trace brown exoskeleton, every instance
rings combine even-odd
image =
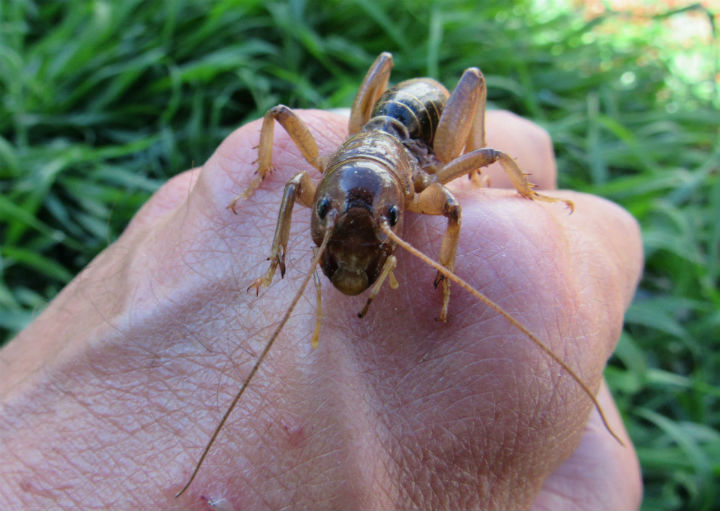
[[[274,122],[279,122],[299,149],[306,161],[322,173],[322,180],[317,186],[306,171],[298,173],[285,186],[266,273],[252,283],[248,290],[270,285],[277,269],[284,275],[286,250],[293,207],[296,201],[312,210],[311,230],[313,240],[318,247],[313,263],[299,290],[210,439],[190,478],[178,496],[189,487],[226,420],[245,390],[295,307],[318,264],[336,288],[348,295],[356,295],[370,288],[368,299],[359,316],[363,317],[386,278],[394,288],[395,246],[399,245],[438,270],[434,285],[442,287],[443,299],[439,320],[446,321],[452,280],[507,319],[567,372],[592,400],[608,430],[622,444],[610,427],[593,393],[573,370],[533,334],[500,307],[453,273],[461,221],[461,206],[444,184],[464,175],[474,176],[477,169],[499,162],[522,197],[549,202],[563,202],[572,210],[572,202],[538,194],[512,158],[502,152],[486,147],[484,126],[486,91],[483,75],[478,68],[466,69],[451,95],[438,81],[427,78],[409,80],[387,89],[393,59],[389,53],[382,53],[368,71],[353,103],[349,123],[349,137],[336,152],[327,159],[320,156],[315,140],[304,122],[288,107],[279,104],[264,115],[258,149],[258,171],[247,189],[235,198],[228,207],[234,211],[237,202],[251,196],[271,169]],[[437,263],[425,256],[399,237],[405,211],[431,215],[442,215],[448,220]],[[312,344],[317,343],[317,325]]]

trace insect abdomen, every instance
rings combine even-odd
[[[409,138],[423,141],[428,147],[432,147],[435,131],[449,94],[444,86],[434,80],[425,78],[405,81],[385,91],[378,101],[369,124],[376,129],[386,130],[382,123],[372,123],[375,118],[383,118],[396,120],[405,127]],[[389,132],[395,134],[391,123],[386,123]]]

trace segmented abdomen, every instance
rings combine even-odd
[[[378,101],[372,114],[373,118],[389,117],[398,121],[407,129],[409,138],[423,141],[428,147],[432,147],[433,140],[438,123],[449,94],[443,85],[431,79],[423,78],[404,81],[385,91]]]

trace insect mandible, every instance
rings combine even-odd
[[[442,288],[443,299],[438,320],[446,321],[452,280],[502,316],[525,335],[576,381],[596,407],[607,430],[622,444],[621,440],[611,428],[594,394],[571,368],[531,332],[498,305],[453,273],[461,223],[461,207],[454,195],[443,185],[462,176],[474,176],[478,169],[499,161],[520,196],[533,200],[564,203],[573,211],[573,202],[539,194],[513,159],[503,152],[487,147],[485,136],[486,84],[479,68],[466,69],[452,93],[437,81],[427,78],[408,80],[387,88],[393,61],[390,53],[384,52],[378,56],[367,73],[353,103],[348,126],[349,138],[328,159],[320,156],[315,139],[306,125],[291,109],[283,105],[271,108],[263,118],[258,149],[258,170],[247,188],[227,206],[234,212],[237,203],[252,196],[272,167],[274,121],[281,125],[301,152],[305,160],[323,175],[317,186],[306,171],[297,174],[285,184],[266,273],[249,285],[248,290],[270,285],[277,270],[283,275],[293,207],[296,202],[311,209],[311,230],[313,241],[318,246],[312,265],[298,291],[209,440],[188,481],[176,496],[180,496],[192,483],[216,438],[290,316],[318,265],[336,288],[347,295],[356,295],[370,289],[366,304],[357,316],[363,317],[386,279],[393,288],[397,284],[392,272],[398,262],[393,254],[397,244],[438,271],[434,283]],[[437,262],[421,253],[400,237],[405,211],[429,215],[441,215],[448,219]],[[311,343],[318,344],[319,316]]]

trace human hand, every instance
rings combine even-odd
[[[432,286],[435,271],[398,250],[398,290],[382,289],[364,320],[356,317],[366,298],[343,296],[322,277],[323,321],[318,350],[308,345],[315,321],[315,294],[309,289],[212,449],[195,482],[180,499],[175,499],[218,421],[295,292],[311,261],[308,212],[296,207],[288,252],[288,273],[256,298],[245,287],[265,271],[283,183],[307,166],[282,130],[276,130],[274,162],[277,169],[233,216],[224,206],[250,181],[259,129],[257,121],[235,131],[204,166],[171,179],[142,209],[119,240],[97,257],[23,333],[0,352],[0,508],[45,507],[187,508],[191,507],[248,508],[520,508],[633,508],[640,503],[640,483],[636,457],[604,384],[598,397],[614,429],[626,440],[623,448],[607,432],[579,386],[515,328],[454,285],[447,324],[435,322],[443,298]],[[505,308],[564,359],[592,389],[598,387],[606,361],[614,347],[643,263],[637,225],[627,213],[600,198],[569,192],[551,192],[574,201],[577,210],[571,216],[563,206],[523,200],[510,190],[476,189],[465,178],[450,184],[464,208],[456,272]],[[549,141],[539,128],[505,112],[488,112],[489,145],[513,155],[541,188],[555,188],[555,166]],[[438,254],[445,219],[407,215],[404,237],[427,254]],[[345,119],[323,112],[302,112],[326,155],[345,138]],[[501,169],[490,169],[492,185],[505,185]]]

